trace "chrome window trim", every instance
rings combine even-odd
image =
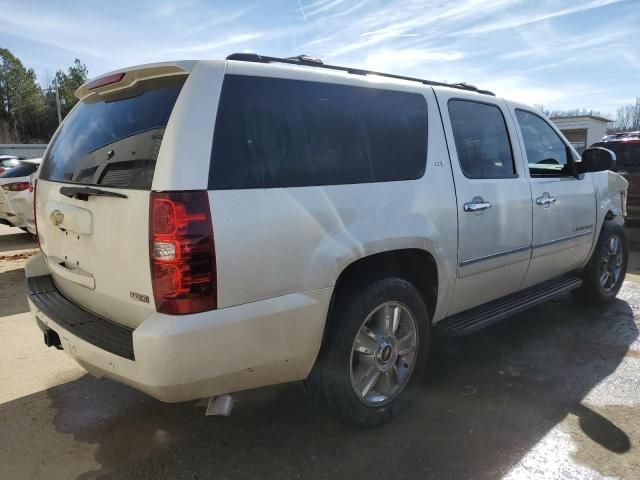
[[[512,254],[519,253],[533,248],[529,245],[530,246],[525,246],[509,250],[488,255],[467,260],[460,262],[459,266],[462,267],[477,263],[482,261],[491,260],[500,257]]]
[[[545,242],[533,245],[533,249],[540,248],[560,243],[576,239],[582,237],[586,236],[593,235],[593,229],[588,231],[584,232],[564,237]]]

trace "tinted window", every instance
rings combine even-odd
[[[621,141],[599,142],[591,146],[594,147],[602,147],[610,150],[614,152],[616,156],[616,169],[625,169],[633,171],[640,169],[640,139],[631,139],[633,140]]]
[[[10,168],[14,167],[20,163],[19,160],[15,159],[6,159],[4,160],[0,160],[0,167],[6,168]]]
[[[403,92],[292,80],[234,75],[227,75],[224,81],[216,124],[209,181],[210,188],[219,189],[299,186],[342,184],[417,179],[424,173],[427,147],[427,105],[423,95]]]
[[[28,176],[35,172],[38,168],[38,164],[31,163],[27,162],[20,162],[20,164],[0,174],[0,178],[12,178]]]
[[[532,175],[572,175],[571,166],[568,162],[568,153],[567,146],[549,124],[537,115],[521,110],[516,110],[516,115],[523,137],[529,169]]]
[[[504,118],[499,108],[495,106],[471,101],[457,100],[451,100],[448,105],[449,113],[459,162],[464,174],[469,178],[513,178],[516,174],[509,136]]]
[[[59,182],[127,188],[150,189],[156,161],[166,125],[184,81],[183,77],[172,77],[142,82],[125,92],[104,97],[95,95],[83,101],[73,111],[56,134],[44,161],[40,178]]]

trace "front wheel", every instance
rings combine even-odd
[[[388,419],[400,408],[405,392],[419,375],[425,362],[429,340],[429,315],[421,295],[413,285],[402,278],[392,277],[381,279],[365,286],[347,288],[342,292],[337,292],[336,304],[317,362],[305,383],[306,390],[317,403],[351,422],[361,425],[377,425]]]
[[[628,243],[624,226],[611,221],[605,221],[591,259],[585,269],[582,286],[577,292],[582,300],[589,303],[606,303],[615,298],[621,287],[626,273],[628,260]]]

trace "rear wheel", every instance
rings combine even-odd
[[[421,295],[413,285],[402,278],[393,277],[382,279],[364,286],[348,288],[343,292],[339,292],[334,310],[322,348],[315,366],[305,384],[306,389],[310,396],[321,405],[343,418],[360,425],[377,425],[390,418],[404,403],[405,392],[412,382],[418,378],[425,362],[429,340],[429,316]]]
[[[628,260],[628,243],[624,227],[611,221],[605,221],[602,230],[591,259],[585,270],[583,284],[577,292],[580,298],[587,303],[606,303],[615,298],[621,287],[626,273]]]

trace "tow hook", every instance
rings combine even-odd
[[[54,347],[60,350],[62,350],[61,342],[59,337],[57,333],[50,329],[48,329],[44,331],[43,330],[44,342],[47,347]]]
[[[223,395],[215,396],[210,397],[208,401],[207,407],[205,412],[205,416],[230,416],[233,406],[234,402],[232,396],[228,394]]]
[[[59,335],[55,331],[51,329],[38,318],[36,317],[38,327],[40,328],[43,333],[43,337],[45,345],[49,347],[56,347],[59,351],[63,349]]]

